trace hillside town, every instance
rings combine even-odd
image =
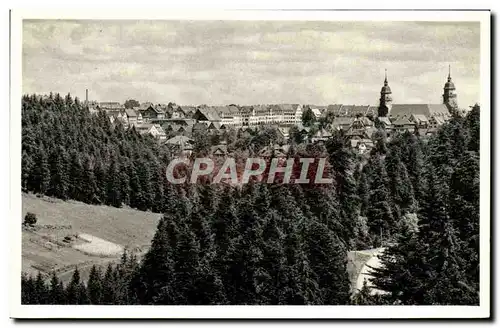
[[[491,20],[487,12],[481,21],[340,21],[232,20],[149,20],[103,21],[23,20],[23,75],[21,106],[21,147],[13,176],[18,176],[22,211],[14,210],[12,220],[20,231],[21,261],[14,265],[21,310],[34,305],[110,305],[131,306],[220,305],[223,313],[227,305],[273,305],[273,312],[286,305],[307,306],[409,306],[484,306],[484,260],[478,248],[488,251],[488,236],[481,235],[483,192],[481,174],[488,170],[488,149],[481,146],[488,136],[490,109],[482,92],[485,69],[480,54],[485,44],[484,23]],[[361,318],[365,310],[353,314]]]
[[[325,142],[335,130],[342,130],[349,139],[351,147],[360,154],[364,154],[374,146],[373,135],[379,129],[383,129],[389,139],[394,133],[417,133],[422,138],[435,134],[438,128],[452,117],[452,113],[465,114],[466,110],[458,107],[456,89],[449,72],[443,91],[441,104],[402,104],[394,103],[386,72],[378,105],[361,105],[339,104],[322,105],[304,104],[273,104],[210,106],[204,105],[195,106],[178,104],[171,102],[167,104],[154,104],[148,101],[131,108],[119,102],[104,102],[88,101],[88,89],[86,102],[92,114],[104,110],[112,124],[120,122],[125,128],[133,128],[141,134],[149,134],[163,143],[179,150],[189,152],[192,148],[193,136],[196,132],[222,135],[224,131],[231,130],[243,131],[263,126],[275,127],[281,139],[288,143],[291,129],[295,126],[295,131],[304,136],[303,141],[307,143]],[[224,143],[216,149],[224,149]]]

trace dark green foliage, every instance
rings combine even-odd
[[[97,180],[95,172],[95,167],[92,162],[91,156],[85,155],[83,163],[83,173],[81,183],[82,187],[81,188],[81,200],[93,204],[98,204],[101,202],[101,198]]]
[[[424,304],[425,295],[426,291],[423,284],[428,276],[423,263],[424,259],[421,256],[421,246],[418,242],[414,233],[409,230],[403,230],[397,239],[397,244],[387,247],[383,253],[379,255],[380,260],[384,265],[380,268],[373,268],[374,274],[373,284],[376,288],[384,291],[387,293],[384,297],[390,305],[399,302],[406,305]]]
[[[227,256],[227,252],[235,238],[237,237],[239,226],[239,220],[237,211],[236,196],[232,188],[226,186],[222,191],[223,196],[217,207],[212,224],[212,230],[214,234],[214,241],[217,252],[221,260]]]
[[[103,280],[102,281],[102,293],[101,304],[109,305],[114,304],[116,303],[116,299],[117,299],[115,291],[116,291],[115,278],[113,275],[113,268],[110,263],[106,269]]]
[[[87,288],[90,304],[101,304],[103,298],[102,291],[103,293],[102,283],[102,279],[101,272],[97,269],[95,265],[93,265],[91,270],[88,281],[87,286]]]
[[[415,210],[415,199],[412,184],[407,171],[406,167],[402,161],[401,161],[399,148],[395,147],[388,154],[385,160],[386,171],[388,175],[388,183],[392,201],[392,212],[396,221],[399,221],[404,214]]]
[[[387,136],[384,130],[382,129],[378,129],[374,134],[372,139],[374,140],[374,144],[375,146],[371,151],[372,154],[385,155],[387,152],[387,146],[386,144]]]
[[[477,152],[479,156],[480,136],[480,106],[476,103],[468,114],[466,118],[466,123],[469,130],[469,140],[467,146],[468,150]]]
[[[262,241],[266,246],[263,250],[263,256],[260,264],[260,268],[257,274],[256,281],[256,288],[259,295],[259,303],[264,304],[280,304],[282,289],[285,285],[287,276],[289,273],[286,267],[286,260],[283,245],[284,235],[278,224],[281,219],[276,212],[271,210],[268,214],[262,232]]]
[[[449,203],[449,214],[451,222],[456,228],[461,250],[464,253],[466,272],[469,287],[473,290],[478,290],[479,286],[479,181],[479,157],[473,152],[467,152],[457,164],[457,166],[452,174],[450,182]]]
[[[37,296],[38,300],[35,304],[47,304],[49,300],[49,290],[41,273],[39,271],[34,282],[34,289]]]
[[[176,223],[172,217],[166,215],[159,223],[149,251],[145,256],[139,270],[135,274],[131,282],[131,289],[139,304],[174,304],[177,300],[177,296],[174,289],[175,269],[175,261],[177,254],[177,247],[179,236],[179,230]]]
[[[117,207],[121,207],[122,203],[121,182],[119,178],[119,174],[120,170],[119,163],[116,158],[112,157],[111,160],[109,169],[108,173],[107,188],[107,204]]]
[[[162,196],[160,187],[152,185],[158,174],[162,175],[168,162],[158,160],[165,157],[167,150],[159,146],[155,140],[147,136],[142,136],[136,133],[133,128],[126,130],[119,124],[112,126],[105,112],[100,110],[96,115],[91,115],[81,103],[67,95],[63,98],[58,93],[50,97],[43,97],[36,95],[22,97],[22,124],[23,128],[22,143],[22,190],[44,194],[63,199],[73,199],[92,204],[105,204],[119,207],[125,204],[145,210],[161,211]],[[141,190],[136,187],[134,178],[139,179]],[[135,167],[137,172],[131,175],[131,167]],[[149,163],[162,163],[152,168]]]
[[[349,281],[345,267],[347,260],[347,251],[344,245],[330,233],[326,225],[318,222],[311,223],[306,232],[306,253],[310,262],[310,266],[317,276],[318,285],[320,297],[319,304],[347,304],[349,297]]]
[[[37,223],[37,219],[36,214],[29,212],[25,215],[23,223],[23,225],[32,227],[33,226]]]
[[[296,144],[299,144],[304,142],[307,138],[308,137],[306,132],[303,130],[299,130],[299,128],[295,126],[292,126],[289,131],[289,136],[290,140]]]
[[[399,182],[406,180],[403,167],[407,168],[408,176],[414,191],[416,205],[409,205],[407,209],[418,209],[418,232],[410,228],[411,224],[397,224],[399,230],[394,232],[394,243],[386,249],[382,256],[383,267],[377,269],[373,281],[377,288],[386,291],[379,303],[417,305],[447,305],[452,304],[477,305],[479,300],[479,168],[477,140],[479,125],[479,108],[474,108],[465,119],[454,117],[449,123],[442,126],[436,135],[430,138],[426,146],[408,132],[393,139],[389,145],[389,153],[385,160],[389,176],[393,210],[397,205],[400,210],[405,207],[404,194],[412,195],[404,190]],[[398,164],[398,151],[403,165]],[[370,184],[371,189],[379,187]]]
[[[365,216],[368,209],[370,204],[369,199],[369,185],[368,178],[366,172],[362,172],[359,179],[358,186],[358,194],[360,198],[360,214]]]
[[[64,287],[62,283],[58,278],[55,272],[51,275],[49,294],[49,299],[48,304],[64,304],[66,303],[65,298],[65,294]]]
[[[80,276],[78,268],[75,268],[72,278],[66,289],[66,296],[67,304],[80,304],[80,286],[81,288]]]
[[[181,229],[177,245],[176,262],[174,266],[175,273],[173,281],[173,290],[175,290],[176,296],[176,304],[197,304],[196,282],[198,277],[198,267],[200,260],[200,246],[195,235],[188,226],[184,225]]]
[[[390,147],[391,151],[398,151],[395,149],[399,149],[400,157],[401,161],[404,165],[408,173],[409,178],[410,178],[415,199],[416,202],[420,201],[422,197],[422,173],[424,162],[423,146],[421,141],[414,135],[408,132],[407,132],[392,141],[389,147]]]
[[[56,94],[46,98],[23,96],[22,190],[95,204],[122,205],[163,213],[148,252],[139,259],[132,252],[126,251],[118,263],[109,264],[103,276],[100,268],[94,266],[85,285],[77,268],[65,288],[54,273],[46,284],[42,275],[21,278],[22,304],[146,304],[150,305],[255,304],[323,305],[348,304],[478,304],[479,272],[479,106],[473,108],[466,118],[455,117],[427,141],[410,133],[394,134],[388,142],[382,130],[374,135],[376,147],[368,158],[354,154],[344,133],[339,130],[324,146],[299,144],[306,138],[291,128],[292,155],[307,157],[324,156],[328,158],[327,173],[333,177],[333,185],[291,185],[251,183],[241,186],[203,184],[188,186],[171,185],[164,176],[170,157],[168,151],[154,140],[118,124],[112,125],[104,111],[91,116],[78,100]],[[386,245],[381,259],[384,266],[377,269],[373,280],[375,287],[387,293],[374,296],[366,286],[351,299],[347,270],[347,251]],[[242,131],[227,131],[225,135],[234,149],[254,154],[263,147],[282,142],[275,128],[266,127]],[[222,137],[201,132],[194,136],[196,156],[204,155]]]
[[[32,277],[22,273],[21,278],[21,304],[34,304],[37,300],[37,298],[34,292],[34,286]]]
[[[137,100],[133,99],[129,99],[125,101],[124,106],[126,108],[132,108],[140,106],[140,104]]]
[[[51,179],[49,186],[48,195],[66,200],[69,196],[69,188],[70,184],[68,172],[68,156],[66,151],[63,147],[59,147],[53,150],[49,158],[50,165]]]
[[[382,242],[391,232],[395,223],[390,200],[390,194],[387,187],[388,185],[388,177],[384,166],[379,156],[377,155],[371,158],[370,167],[372,178],[371,185],[372,187],[369,194],[369,207],[367,210],[368,226],[370,227],[370,231],[378,241],[376,246],[380,246]]]
[[[355,168],[355,156],[348,147],[346,140],[342,132],[334,133],[332,138],[327,141],[326,146],[328,152],[329,160],[333,173],[335,190],[337,195],[336,199],[340,205],[340,212],[339,214],[342,226],[345,229],[343,233],[344,239],[348,246],[355,243],[352,239],[354,238],[353,234],[355,222],[359,212],[359,197],[357,191],[356,181],[352,173]]]
[[[316,119],[314,114],[310,107],[306,107],[302,114],[302,122],[305,127],[311,126],[315,123]]]
[[[446,200],[445,185],[438,182],[435,168],[431,164],[427,167],[425,191],[419,214],[419,228],[417,234],[405,228],[394,245],[387,248],[381,258],[384,267],[375,270],[376,272],[373,282],[377,288],[389,293],[384,297],[391,303],[400,303],[410,305],[426,305],[477,304],[478,300],[477,272],[470,269],[471,254],[477,253],[468,251],[458,233],[449,215],[451,208]]]

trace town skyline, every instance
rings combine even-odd
[[[178,21],[74,21],[26,20],[23,25],[23,94],[57,92],[85,99],[85,89],[89,89],[89,100],[123,102],[127,99],[135,99],[141,102],[165,103],[172,102],[185,105],[240,105],[294,103],[324,105],[338,103],[377,106],[386,68],[395,103],[441,103],[443,87],[451,64],[451,75],[456,85],[459,107],[466,108],[479,101],[479,23],[461,22],[335,22]]]

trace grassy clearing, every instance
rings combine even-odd
[[[74,248],[88,255],[93,256],[115,257],[121,255],[123,252],[123,247],[114,243],[105,240],[88,234],[79,234],[78,237],[86,242],[73,245],[73,249]]]
[[[66,282],[67,275],[66,271],[73,270],[75,266],[82,267],[84,277],[86,272],[93,264],[104,265],[120,257],[121,252],[113,254],[104,252],[108,258],[102,258],[103,249],[113,252],[123,248],[136,249],[143,249],[148,247],[154,235],[158,221],[162,215],[156,213],[146,212],[125,208],[120,209],[106,206],[95,206],[73,201],[63,201],[45,197],[39,198],[32,194],[22,194],[22,205],[23,217],[28,211],[36,214],[38,219],[37,228],[32,231],[23,229],[22,236],[22,270],[29,273],[36,273],[40,271],[47,273],[53,270],[59,271]],[[71,235],[93,236],[97,244],[92,242],[86,244],[93,245],[86,252],[84,247],[83,252],[63,242],[64,238]]]

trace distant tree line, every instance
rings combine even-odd
[[[149,251],[139,262],[125,258],[116,268],[110,267],[103,276],[96,267],[92,283],[79,281],[79,274],[63,289],[60,304],[75,304],[75,292],[85,302],[96,304],[349,304],[477,304],[478,279],[479,205],[479,105],[465,118],[455,117],[426,142],[409,133],[393,136],[388,142],[382,129],[375,134],[375,147],[367,158],[354,154],[341,130],[323,145],[300,145],[292,143],[292,154],[302,148],[307,153],[325,152],[329,159],[329,169],[335,184],[320,186],[308,185],[248,184],[240,188],[223,185],[200,184],[175,186],[168,183],[164,173],[169,160],[169,152],[150,137],[140,135],[132,128],[126,130],[120,125],[111,125],[103,112],[91,116],[78,100],[57,95],[44,96],[23,96],[22,182],[24,190],[60,198],[120,207],[124,204],[139,209],[163,213]],[[378,271],[374,282],[377,288],[389,291],[385,297],[373,297],[364,289],[351,300],[346,269],[347,250],[387,246],[383,261],[387,267]],[[49,303],[52,287],[37,282],[40,278],[23,276],[23,302],[27,304]],[[271,131],[243,136],[233,135],[231,144],[238,145],[241,139],[258,141],[273,135]],[[92,303],[90,293],[100,293],[114,299],[108,303]],[[207,147],[198,139],[200,152]],[[59,294],[61,284],[57,280],[54,284]],[[104,289],[113,281],[114,290]],[[447,287],[453,291],[445,296]]]

